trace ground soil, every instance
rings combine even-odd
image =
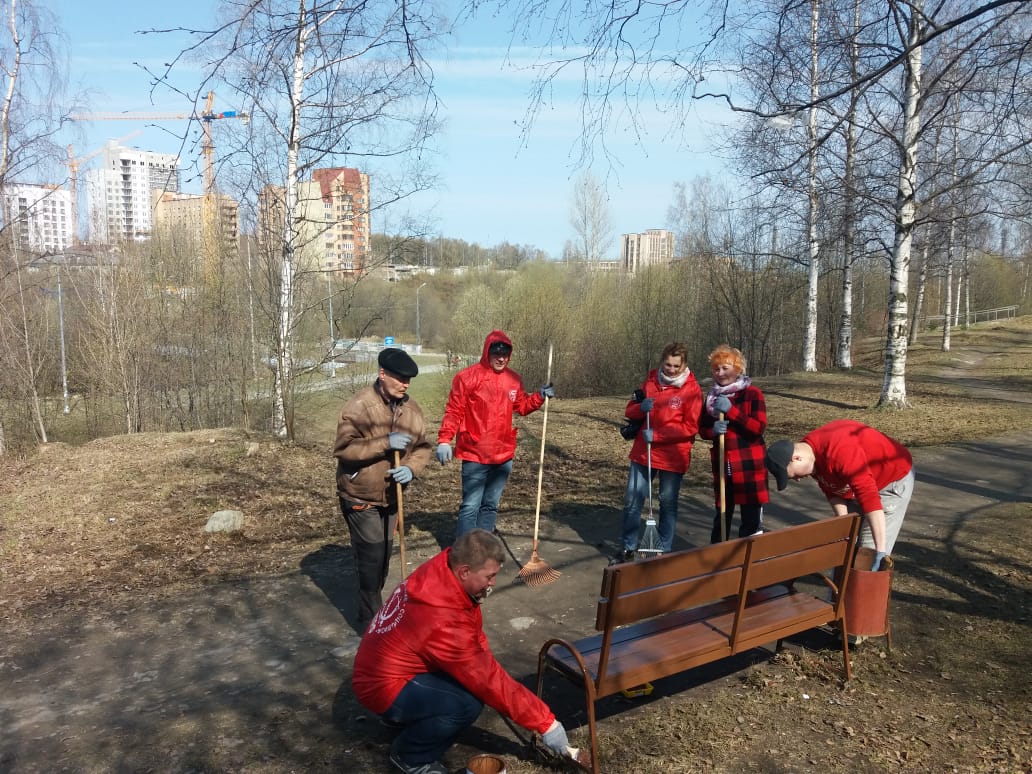
[[[226,430],[102,439],[77,447],[53,444],[30,456],[0,461],[0,772],[385,772],[390,732],[355,702],[348,687],[355,635],[352,557],[332,493],[326,444],[283,444],[258,434]],[[877,364],[847,374],[795,375],[762,381],[771,415],[770,438],[791,437],[834,416],[854,416],[893,433],[913,447],[919,483],[896,553],[891,640],[873,638],[853,651],[854,680],[844,683],[834,639],[818,631],[797,639],[776,657],[763,650],[657,683],[647,699],[610,698],[599,703],[601,763],[605,772],[859,772],[1032,771],[1032,682],[1028,652],[1032,623],[1032,377],[1032,320],[954,336],[951,354],[916,346],[909,386],[914,408],[899,413],[877,410]],[[602,569],[613,550],[626,472],[626,445],[616,434],[624,399],[554,400],[548,422],[540,553],[562,576],[542,588],[502,582],[485,607],[488,635],[500,661],[517,677],[532,685],[539,645],[549,637],[589,634]],[[406,561],[409,570],[450,542],[458,493],[458,467],[433,465],[407,493]],[[531,556],[541,416],[520,420],[521,445],[498,525],[517,568]],[[503,754],[511,774],[546,772],[494,710],[488,710],[447,756],[456,769],[478,750]],[[706,542],[711,499],[701,442],[682,492],[677,549]],[[811,481],[774,495],[765,517],[769,529],[823,516],[827,509]],[[587,742],[583,702],[571,686],[550,680],[545,694],[577,744]],[[221,508],[238,508],[246,514],[244,531],[230,536],[203,532],[208,515]],[[392,583],[401,577],[396,554]]]

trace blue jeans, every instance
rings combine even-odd
[[[648,479],[648,467],[631,461],[624,503],[622,539],[624,551],[635,551],[638,547],[639,530],[643,505],[648,497],[651,483]],[[659,482],[659,509],[658,530],[660,538],[660,547],[663,552],[671,552],[678,510],[678,500],[683,474],[653,468],[653,478],[658,474]]]
[[[489,531],[494,531],[499,501],[512,469],[513,459],[496,464],[484,464],[463,460],[461,473],[462,491],[462,501],[459,509],[456,538],[477,527]]]
[[[388,723],[404,727],[392,744],[391,750],[405,765],[416,766],[438,761],[453,744],[461,733],[475,723],[483,708],[483,704],[450,676],[442,673],[426,673],[412,677],[382,717]]]

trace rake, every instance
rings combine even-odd
[[[537,488],[537,494],[533,537],[532,554],[530,560],[522,566],[515,580],[522,582],[529,586],[535,586],[546,585],[555,581],[560,577],[561,573],[553,568],[538,556],[538,542],[542,489],[543,473],[549,400],[547,395],[544,399],[543,417]],[[552,344],[549,345],[546,384],[551,383],[551,375],[553,351]]]
[[[647,442],[647,461],[648,493],[648,514],[642,536],[636,554],[636,559],[640,560],[654,557],[662,554],[660,538],[654,513],[652,485],[652,467],[651,442]],[[651,429],[650,420],[650,412],[646,412],[646,429]]]

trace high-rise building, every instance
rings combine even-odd
[[[675,237],[673,231],[658,229],[651,229],[641,233],[622,234],[621,239],[621,268],[630,273],[634,273],[638,270],[649,266],[672,263],[674,256]]]
[[[12,184],[4,187],[5,212],[9,213],[14,229],[15,243],[20,247],[39,252],[54,252],[66,250],[72,246],[74,230],[70,192],[55,185]]]
[[[368,175],[352,168],[327,168],[313,170],[313,180],[299,183],[297,193],[295,259],[298,267],[308,270],[343,272],[359,275],[368,270],[370,239],[370,184]],[[282,244],[284,227],[285,195],[282,186],[265,186],[259,197],[259,243],[276,250]]]
[[[154,189],[152,193],[153,201],[153,234],[187,254],[200,256],[205,264],[204,269],[206,276],[210,276],[220,261],[237,253],[239,236],[238,229],[238,202],[226,195],[217,194],[205,195],[176,193]]]
[[[87,173],[88,228],[91,242],[116,244],[123,241],[147,239],[153,229],[152,190],[179,192],[180,182],[178,156],[131,149],[118,145],[117,141],[110,141],[104,150],[100,167]]]

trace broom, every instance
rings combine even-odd
[[[661,554],[660,539],[654,514],[652,484],[652,471],[651,442],[647,442],[647,452],[648,502],[649,508],[644,530],[636,554],[638,560],[647,559]],[[650,422],[650,412],[646,412],[646,429],[651,429]]]
[[[523,565],[515,580],[520,581],[529,586],[545,585],[554,582],[560,577],[561,573],[554,569],[538,556],[538,541],[545,446],[549,399],[546,395],[544,399],[543,420],[541,434],[541,444],[537,488],[537,495],[531,559]],[[549,344],[546,384],[551,383],[551,374],[553,350],[551,344]]]

